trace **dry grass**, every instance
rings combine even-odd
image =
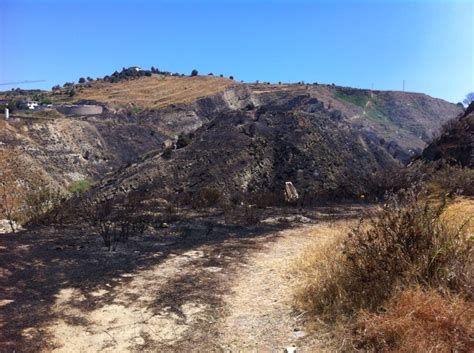
[[[354,223],[341,222],[321,228],[317,235],[319,239],[298,257],[294,265],[295,285],[293,304],[298,311],[307,313],[310,329],[329,330],[333,341],[328,343],[335,350],[349,351],[400,352],[474,352],[474,327],[472,318],[474,307],[472,300],[473,270],[471,246],[474,229],[474,199],[460,196],[446,207],[440,202],[426,197],[419,199],[409,194],[408,200],[394,199],[376,212],[368,222],[356,227]],[[321,245],[320,236],[326,239]]]
[[[470,234],[472,224],[462,227],[474,207],[474,202],[468,199],[460,199],[447,209],[411,193],[403,196],[409,200],[396,197],[369,218],[367,222],[349,231],[347,226],[327,230],[331,233],[331,240],[324,246],[318,245],[302,254],[296,262],[296,275],[298,282],[294,300],[296,309],[310,313],[316,321],[320,320],[332,325],[351,321],[360,310],[377,311],[395,293],[402,289],[417,285],[437,288],[441,290],[462,292],[468,299],[472,293],[472,274]]]
[[[474,346],[474,315],[474,304],[456,296],[443,297],[433,290],[425,291],[417,289],[402,292],[392,298],[387,305],[386,312],[379,314],[370,313],[366,311],[361,313],[355,327],[355,338],[353,343],[357,349],[380,352],[388,351],[397,352],[474,352]]]
[[[458,197],[455,201],[448,206],[443,216],[443,218],[449,226],[454,226],[465,223],[465,230],[469,235],[474,236],[474,197]]]
[[[187,103],[191,102],[197,98],[218,93],[224,90],[228,87],[237,84],[232,80],[218,77],[208,76],[180,77],[153,75],[154,76],[114,83],[99,81],[92,83],[90,88],[86,87],[82,88],[73,99],[74,101],[81,100],[93,100],[107,103],[112,106],[119,107],[129,106],[131,104],[136,107],[146,109],[157,109],[174,104]]]
[[[344,316],[346,311],[342,308],[351,303],[344,304],[340,301],[348,297],[344,292],[344,288],[340,286],[339,278],[344,275],[341,265],[343,261],[343,255],[341,251],[341,247],[351,228],[356,225],[354,221],[338,221],[340,222],[329,223],[320,227],[315,235],[315,242],[302,253],[297,258],[293,266],[293,272],[296,279],[295,284],[294,306],[298,311],[312,313],[310,314],[318,313],[317,317],[313,314],[312,318],[326,320],[332,318]],[[328,295],[318,295],[320,294],[330,294]]]

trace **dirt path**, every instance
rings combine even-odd
[[[294,344],[300,352],[323,351],[321,344],[313,335],[306,335],[298,314],[291,311],[292,279],[289,271],[294,258],[311,244],[325,241],[328,236],[324,229],[335,222],[327,219],[353,217],[362,211],[358,205],[337,208],[329,207],[305,211],[309,219],[298,215],[281,217],[281,213],[269,210],[269,218],[264,218],[258,225],[248,226],[228,224],[217,219],[190,216],[175,226],[159,230],[159,235],[151,231],[115,252],[106,252],[97,237],[88,237],[81,227],[55,230],[48,228],[2,235],[0,253],[0,351],[45,352],[189,352],[241,351],[280,352]]]
[[[319,237],[318,229],[322,225],[313,225],[280,232],[278,241],[266,244],[262,250],[252,254],[250,260],[232,283],[232,291],[226,298],[225,302],[229,310],[228,314],[222,321],[222,325],[219,331],[221,347],[231,351],[283,352],[286,347],[297,347],[298,352],[320,352],[324,350],[323,346],[315,337],[311,337],[306,334],[299,320],[300,316],[293,312],[291,308],[292,290],[292,277],[290,271],[291,265],[295,258],[302,250],[315,243],[315,237]],[[326,241],[322,235],[321,242]]]
[[[251,244],[241,239],[229,239],[217,245],[206,245],[178,254],[170,254],[165,262],[130,274],[122,274],[123,283],[113,286],[106,282],[89,294],[73,288],[64,288],[57,294],[53,309],[56,319],[49,324],[46,330],[51,339],[54,352],[114,352],[137,351],[236,351],[283,352],[285,347],[296,346],[299,352],[322,351],[318,341],[306,335],[291,308],[291,278],[288,272],[292,259],[318,236],[318,225],[312,224],[266,235]],[[88,302],[92,302],[93,310],[82,310]],[[241,248],[247,248],[244,255]]]

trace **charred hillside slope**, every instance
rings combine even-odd
[[[340,110],[328,107],[325,103],[305,92],[298,94],[287,92],[267,92],[260,95],[257,105],[249,104],[245,108],[225,111],[214,114],[209,121],[192,134],[191,142],[186,146],[165,154],[157,153],[141,162],[132,165],[107,178],[95,191],[100,194],[109,196],[141,190],[150,197],[171,199],[182,198],[189,200],[204,190],[214,190],[231,199],[240,196],[261,195],[271,193],[281,195],[285,181],[292,181],[301,194],[304,201],[309,203],[316,199],[341,198],[356,198],[380,188],[378,176],[381,171],[396,170],[403,164],[393,153],[388,144],[373,131],[355,127],[345,113]]]
[[[424,150],[422,155],[423,159],[431,161],[443,160],[466,167],[474,168],[474,102],[472,102],[466,110],[464,114],[445,125],[442,134],[437,138]]]
[[[80,100],[93,100],[106,107],[103,114],[92,116],[37,118],[12,117],[9,121],[0,120],[0,148],[15,151],[21,154],[25,165],[35,165],[50,182],[65,186],[75,180],[90,178],[96,180],[104,178],[122,180],[130,177],[137,168],[147,173],[145,166],[150,165],[154,172],[153,183],[161,182],[170,190],[193,188],[214,184],[241,190],[260,189],[272,189],[271,185],[286,179],[297,180],[304,189],[321,194],[338,190],[343,194],[363,194],[371,174],[382,168],[408,162],[416,152],[421,152],[433,134],[444,122],[460,113],[460,108],[453,104],[421,94],[413,93],[363,90],[326,85],[288,85],[244,84],[199,77],[164,79],[152,77],[117,83],[101,83],[83,90]],[[173,143],[179,134],[194,134],[191,145],[173,152],[168,161],[160,157],[165,147]],[[204,163],[209,163],[209,168],[198,172]],[[348,184],[361,186],[348,190]],[[143,182],[137,181],[133,187],[139,187]],[[200,84],[205,88],[199,97]],[[121,93],[119,104],[115,97]],[[131,92],[129,98],[124,92]]]

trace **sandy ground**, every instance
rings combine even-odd
[[[8,263],[0,274],[1,285],[5,290],[0,297],[0,347],[5,351],[82,352],[161,352],[220,351],[283,352],[286,347],[296,346],[299,352],[324,351],[322,340],[305,332],[298,313],[291,310],[292,278],[289,270],[295,257],[318,238],[318,229],[328,223],[315,216],[311,219],[294,217],[282,226],[275,227],[271,218],[261,226],[250,226],[245,229],[214,226],[195,227],[196,231],[210,234],[210,238],[181,242],[174,240],[147,238],[116,253],[109,253],[99,250],[94,253],[87,249],[97,247],[96,243],[78,243],[72,239],[66,245],[50,234],[42,244],[24,245],[40,234],[26,233],[22,242],[16,237],[2,236],[3,250],[11,250],[0,254],[0,265]],[[355,216],[361,210],[353,209],[348,212]]]

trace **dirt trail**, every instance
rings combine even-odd
[[[52,307],[55,319],[46,328],[55,352],[196,351],[241,351],[282,352],[285,347],[295,345],[299,352],[322,351],[317,340],[306,335],[290,305],[292,283],[288,271],[294,256],[307,247],[318,235],[318,225],[312,224],[269,234],[255,240],[250,244],[242,239],[228,239],[222,243],[202,246],[179,254],[170,254],[166,260],[159,264],[130,274],[124,273],[119,280],[121,284],[113,286],[105,282],[102,287],[88,293],[72,288],[64,288],[57,294],[55,303]],[[82,310],[87,301],[94,303],[92,310]]]
[[[250,260],[238,274],[232,285],[232,293],[226,297],[225,302],[229,310],[228,315],[223,319],[219,332],[219,340],[222,347],[233,352],[239,350],[265,352],[283,352],[285,347],[297,346],[298,352],[320,352],[325,349],[315,336],[310,337],[305,333],[300,321],[301,316],[292,311],[291,306],[293,280],[290,272],[292,263],[295,257],[303,250],[315,242],[315,237],[319,237],[318,229],[322,225],[313,225],[280,232],[278,241],[266,244],[262,250],[252,254]],[[321,243],[325,241],[325,236],[320,236]]]
[[[297,255],[311,244],[324,243],[329,236],[328,225],[338,224],[333,218],[346,219],[361,213],[362,207],[352,205],[345,207],[328,207],[304,211],[307,218],[298,213],[292,216],[285,210],[268,210],[268,219],[262,215],[260,224],[249,226],[228,224],[213,216],[202,218],[191,213],[177,225],[149,232],[113,252],[104,251],[99,238],[85,236],[82,227],[55,230],[47,228],[2,235],[0,252],[0,352],[208,352],[236,351],[283,352],[284,348],[296,345],[299,352],[323,351],[321,341],[313,335],[306,335],[298,314],[291,311],[292,281],[289,268]]]

